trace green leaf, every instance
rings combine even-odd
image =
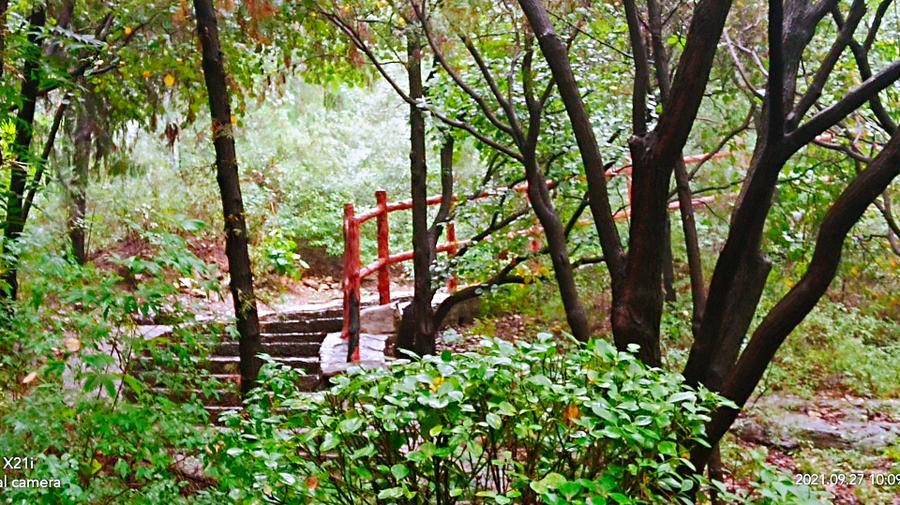
[[[381,490],[376,497],[380,500],[390,499],[394,499],[399,498],[403,496],[403,491],[401,487],[394,487]]]
[[[409,474],[409,470],[407,466],[401,463],[393,465],[390,469],[391,474],[392,474],[396,480],[401,480],[405,478]]]

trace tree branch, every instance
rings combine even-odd
[[[881,91],[900,79],[900,60],[896,60],[881,71],[865,81],[861,85],[847,93],[844,98],[810,118],[807,122],[788,135],[786,139],[787,145],[790,152],[795,152],[812,141],[820,134],[836,124],[854,111]]]
[[[813,256],[803,277],[768,313],[757,328],[724,385],[723,394],[740,408],[746,403],[781,344],[814,307],[825,292],[835,276],[840,261],[842,247],[847,235],[873,201],[886,190],[891,181],[900,174],[900,134],[895,134],[869,167],[853,180],[837,199],[826,214],[819,231]],[[724,435],[738,414],[739,409],[719,408],[707,426],[708,442],[714,444]],[[695,464],[702,468],[710,449],[697,447],[692,455]]]
[[[786,127],[789,132],[795,129],[805,114],[819,99],[826,83],[841,55],[849,43],[866,10],[866,0],[854,0],[849,11],[847,22],[842,26],[826,57],[816,72],[807,90],[787,117],[787,123]]]

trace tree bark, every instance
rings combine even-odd
[[[435,332],[431,302],[433,294],[431,287],[431,267],[434,257],[434,250],[429,235],[427,189],[426,137],[424,114],[416,103],[410,103],[409,108],[410,134],[410,185],[412,205],[414,293],[411,305],[411,323],[403,329],[411,333],[398,338],[398,345],[402,348],[411,350],[421,356],[435,353]],[[418,33],[409,33],[407,43],[407,68],[409,91],[409,97],[414,101],[424,100],[424,88],[421,67],[423,44]]]
[[[664,243],[663,250],[663,288],[665,301],[669,302],[673,302],[677,301],[677,294],[674,283],[675,283],[674,260],[671,225],[671,220],[667,213],[665,225],[665,232],[663,238]]]
[[[73,257],[78,263],[83,265],[87,259],[85,233],[86,199],[94,124],[89,110],[91,97],[87,96],[78,111],[73,141],[74,146],[72,178],[67,182],[67,190],[69,201],[69,212],[67,226],[71,244]]]
[[[699,328],[706,300],[704,275],[693,205],[693,197],[690,185],[690,177],[683,159],[679,158],[675,161],[674,171],[676,186],[689,270],[692,300],[692,332],[695,333]],[[665,105],[669,98],[671,86],[669,74],[669,55],[664,43],[663,34],[663,24],[659,6],[657,0],[648,0],[647,7],[655,73],[662,101]]]
[[[605,211],[610,207],[601,170],[596,164],[600,157],[595,137],[568,60],[568,52],[555,33],[546,11],[539,0],[518,0],[538,41],[557,83],[575,134],[588,178],[592,211],[613,281],[613,334],[618,348],[623,349],[632,344],[640,345],[639,358],[647,364],[656,365],[660,364],[659,327],[662,309],[661,261],[663,243],[658,239],[664,231],[669,181],[675,163],[685,145],[705,90],[719,38],[731,5],[731,1],[703,0],[697,5],[673,84],[669,101],[654,131],[646,135],[633,137],[631,143],[634,193],[628,258],[626,262],[610,215]]]
[[[194,0],[194,4],[199,38],[202,51],[202,63],[212,119],[213,140],[216,154],[217,180],[222,198],[226,248],[230,278],[230,289],[233,301],[239,338],[239,346],[242,395],[246,395],[256,384],[261,361],[257,356],[260,350],[260,329],[253,283],[253,275],[248,249],[248,236],[238,172],[229,95],[214,8],[211,0]]]
[[[23,201],[27,179],[27,167],[30,162],[30,148],[33,138],[33,126],[40,80],[39,76],[42,38],[39,32],[43,29],[46,19],[44,8],[39,6],[29,17],[28,47],[23,68],[23,81],[20,92],[22,102],[17,113],[16,124],[16,133],[11,150],[14,157],[12,165],[7,197],[6,218],[4,229],[5,239],[2,246],[2,252],[5,256],[12,252],[15,257],[8,260],[3,276],[7,289],[3,291],[6,299],[16,300],[18,292],[17,261],[18,253],[10,250],[10,245],[17,241],[24,229],[24,223],[22,211]]]
[[[746,403],[781,344],[814,307],[823,295],[834,278],[840,261],[843,244],[849,231],[859,220],[865,211],[900,173],[900,134],[895,133],[890,141],[875,159],[841,194],[828,211],[820,227],[813,256],[805,273],[798,283],[773,307],[758,326],[722,389],[723,395],[735,402],[739,409],[721,408],[716,412],[707,427],[708,441],[712,444],[718,442],[734,421],[740,409]],[[709,449],[697,446],[692,457],[700,472],[709,457]]]
[[[568,114],[579,149],[588,185],[589,203],[604,255],[610,272],[612,289],[614,296],[621,290],[621,282],[625,267],[625,254],[614,219],[609,199],[604,166],[593,130],[590,118],[585,108],[582,97],[568,58],[568,51],[564,43],[555,32],[549,17],[540,0],[518,0],[538,41],[545,58],[550,67]]]

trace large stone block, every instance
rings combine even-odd
[[[356,365],[369,366],[382,366],[386,363],[385,354],[385,343],[391,335],[360,333],[360,363],[351,363],[347,362],[348,342],[341,338],[341,333],[329,333],[322,343],[320,350],[320,360],[321,372],[328,377],[344,371],[350,366]]]
[[[364,308],[360,312],[360,333],[377,334],[387,334],[394,333],[398,330],[401,313],[399,308],[399,304],[397,302],[389,304]]]

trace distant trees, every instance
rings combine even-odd
[[[73,150],[71,177],[59,177],[67,186],[70,203],[67,227],[69,232],[73,257],[81,263],[86,259],[85,215],[87,184],[91,161],[109,154],[111,131],[101,131],[101,125],[111,130],[140,114],[133,102],[121,99],[122,95],[134,97],[130,92],[115,96],[99,95],[92,90],[105,76],[120,71],[124,63],[122,54],[142,26],[130,27],[130,14],[140,18],[142,13],[122,4],[119,19],[110,11],[68,0],[61,2],[14,3],[2,2],[0,10],[0,66],[20,65],[21,70],[11,74],[0,71],[0,89],[4,98],[10,98],[0,109],[0,119],[14,126],[15,134],[8,147],[7,160],[0,152],[0,164],[10,172],[5,198],[2,251],[4,260],[2,297],[8,300],[16,299],[18,292],[18,243],[35,203],[36,196],[50,178],[48,170],[60,130],[66,120],[70,126]],[[49,129],[36,128],[43,101],[53,113]],[[15,12],[14,19],[23,11],[28,14],[21,23],[10,22],[9,12]],[[39,151],[32,146],[36,138],[44,144]],[[14,37],[14,45],[5,44],[8,37]],[[6,31],[11,23],[15,31]]]

